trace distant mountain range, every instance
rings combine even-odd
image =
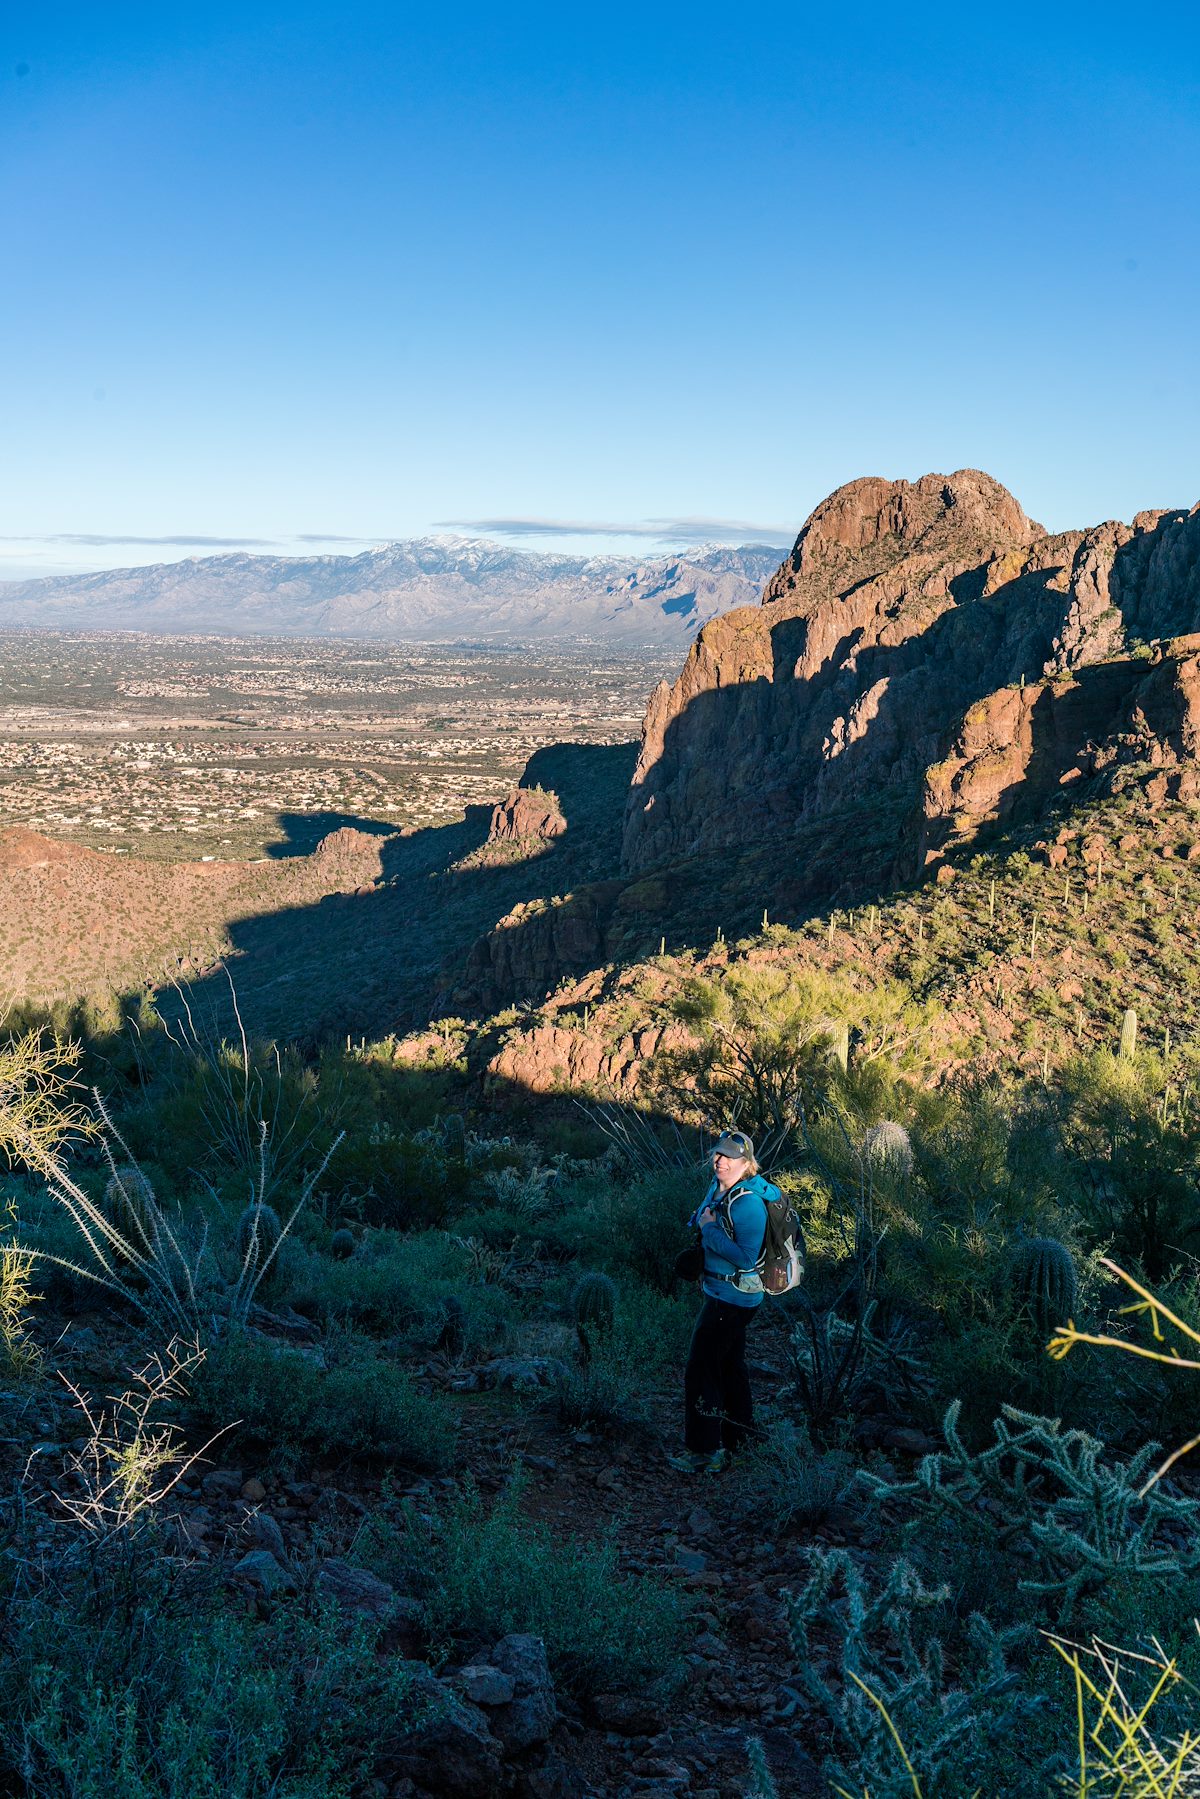
[[[360,554],[281,557],[233,553],[133,568],[0,584],[0,628],[37,628],[396,639],[520,641],[543,637],[592,638],[625,643],[686,644],[707,621],[735,607],[754,603],[782,560],[778,549],[761,546],[703,546],[682,554],[639,561],[616,557],[576,557],[512,550],[493,542],[459,537],[431,537],[392,543]]]

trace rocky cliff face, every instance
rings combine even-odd
[[[1194,754],[1197,645],[1169,643],[1200,626],[1200,511],[1143,513],[1132,522],[1050,536],[1028,518],[1010,494],[987,474],[966,470],[909,483],[867,478],[842,487],[814,511],[759,605],[728,613],[703,628],[675,685],[660,684],[649,705],[626,818],[623,858],[628,873],[769,838],[783,841],[824,824],[850,883],[865,810],[889,821],[893,876],[909,877],[988,824],[1002,822],[1056,788],[1127,757],[1182,764]]]

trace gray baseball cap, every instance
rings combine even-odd
[[[732,1158],[750,1160],[754,1158],[754,1146],[752,1140],[742,1132],[728,1131],[721,1134],[713,1146],[712,1156],[721,1155]]]

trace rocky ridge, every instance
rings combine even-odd
[[[660,683],[649,704],[626,820],[622,865],[629,874],[818,827],[834,841],[863,840],[863,808],[882,821],[887,848],[871,878],[909,879],[987,827],[1028,815],[1051,791],[1129,759],[1158,761],[1176,771],[1173,790],[1190,795],[1197,720],[1197,647],[1188,637],[1200,623],[1200,510],[1140,512],[1130,525],[1109,522],[1089,530],[1048,535],[988,474],[963,470],[910,483],[868,478],[847,484],[816,508],[757,606],[738,609],[703,627],[675,684]]]

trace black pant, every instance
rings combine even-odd
[[[753,1422],[752,1396],[745,1360],[745,1333],[756,1309],[706,1297],[694,1329],[685,1372],[685,1444],[688,1450],[712,1455],[720,1446],[736,1452],[751,1433]]]

